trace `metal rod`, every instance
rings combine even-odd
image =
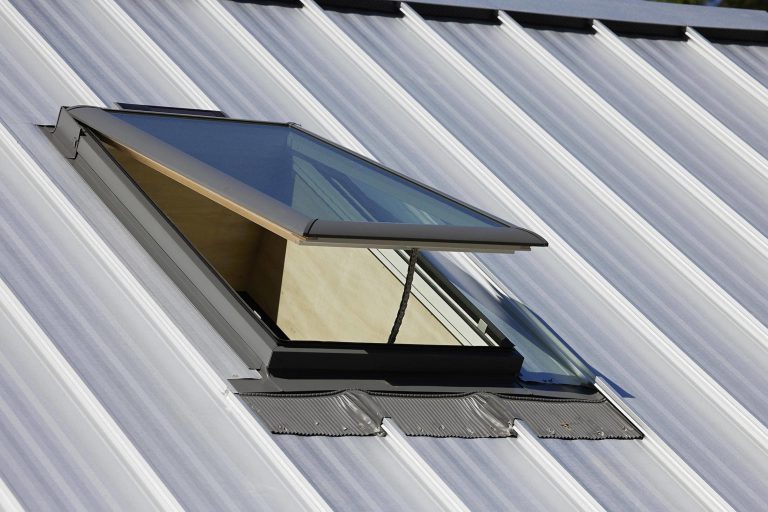
[[[388,339],[388,344],[392,344],[395,343],[400,327],[405,314],[411,290],[419,249],[415,248],[407,251],[409,257],[408,268],[404,285],[403,293],[395,321]]]

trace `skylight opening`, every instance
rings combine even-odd
[[[110,153],[138,186],[257,317],[283,341],[333,341],[387,343],[403,292],[403,284],[396,275],[369,252],[358,248],[302,246],[291,242],[171,178],[135,158],[132,152],[103,140]],[[397,337],[397,343],[444,345],[468,344],[467,334],[460,335],[445,327],[433,312],[411,293],[407,310]],[[490,344],[489,340],[474,334],[471,344]]]

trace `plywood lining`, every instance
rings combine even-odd
[[[138,160],[129,152],[110,145],[111,153],[142,189],[218,272],[235,291],[247,293],[267,316],[292,340],[386,342],[399,305],[403,284],[367,249],[301,246],[286,240]],[[457,340],[413,294],[398,337],[398,343],[435,344],[459,344]]]

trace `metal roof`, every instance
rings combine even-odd
[[[0,7],[0,291],[0,506],[10,509],[476,509],[761,509],[767,501],[768,447],[768,328],[767,151],[764,134],[768,112],[766,45],[708,40],[692,28],[683,41],[620,36],[598,20],[591,32],[526,28],[503,12],[500,24],[424,20],[405,3],[402,17],[329,11],[308,0],[301,8],[225,1],[127,0],[36,2],[2,1]],[[547,250],[508,257],[492,255],[462,261],[493,302],[505,293],[522,301],[595,370],[600,388],[638,422],[646,436],[640,441],[572,441],[539,439],[518,421],[516,438],[472,440],[408,437],[386,420],[387,437],[325,438],[271,435],[227,388],[226,379],[251,373],[54,148],[35,124],[54,124],[60,105],[111,105],[117,101],[226,111],[232,117],[294,122],[394,168],[413,170],[414,178],[542,234],[551,243]],[[732,29],[766,30],[766,14],[591,0],[574,8],[584,17],[636,16],[647,22],[684,24],[703,27],[717,19]],[[569,15],[575,3],[551,0],[548,14]],[[502,5],[512,11],[524,10],[517,1]]]

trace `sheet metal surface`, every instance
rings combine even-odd
[[[730,43],[715,43],[715,47],[762,84],[763,86],[768,87],[768,45],[762,44],[756,44],[752,45],[748,44]]]
[[[234,116],[298,121],[311,130],[336,136],[339,120],[376,158],[514,222],[529,213],[516,202],[500,200],[492,180],[452,158],[451,144],[424,127],[416,113],[365,73],[359,62],[338,50],[346,45],[305,12],[242,3],[164,2],[39,3],[0,3],[1,121],[10,138],[0,140],[0,148],[9,155],[3,173],[1,277],[170,492],[187,508],[268,509],[316,508],[324,501],[338,509],[384,508],[433,509],[446,506],[436,495],[434,477],[386,438],[328,439],[262,436],[256,426],[245,428],[222,380],[245,369],[31,123],[53,123],[60,104],[129,101],[221,109]],[[633,230],[626,229],[626,217],[607,214],[604,196],[591,197],[553,162],[549,150],[497,112],[401,21],[331,15],[337,22],[456,138],[496,172],[544,221],[542,235],[558,234],[576,249],[558,245],[537,253],[484,259],[484,263],[591,366],[615,384],[627,402],[695,472],[736,508],[755,511],[768,500],[762,475],[768,472],[763,434],[767,408],[756,390],[764,378],[764,340],[743,335],[743,326],[714,307]],[[479,460],[470,440],[430,440],[430,446],[407,444],[473,510],[510,501],[514,493],[499,485],[490,499],[488,468],[505,468],[511,490],[530,480],[523,503],[573,503],[581,488],[606,508],[657,510],[664,505],[687,509],[707,507],[693,496],[685,472],[642,441],[587,443],[546,441],[536,444],[579,484],[575,487],[537,455],[515,465],[516,452],[491,444]],[[697,126],[695,121],[590,35],[531,31],[554,55],[757,229],[768,234],[764,202],[768,185],[741,155]],[[109,508],[107,500],[135,490],[119,468],[94,473],[117,455],[80,448],[50,452],[45,465],[23,463],[28,473],[9,478],[4,464],[1,478],[23,505],[67,503],[67,489],[79,489],[86,508]],[[704,258],[704,250],[673,239],[672,243],[713,278],[729,295],[757,315],[757,296]],[[664,233],[673,225],[612,181],[601,162],[589,163],[587,147],[600,141],[585,136],[576,155],[654,228]],[[61,412],[49,411],[52,421],[32,412],[22,429],[62,450],[68,445],[54,435],[53,422],[66,431],[77,419],[77,411]],[[653,191],[683,202],[685,223],[692,230],[713,220],[697,213],[679,189],[657,176]],[[502,72],[495,77],[478,57],[476,65],[531,115],[533,100],[517,95]],[[727,413],[730,401],[741,402],[762,421],[756,429]],[[590,244],[586,231],[618,236],[615,253]],[[27,178],[42,172],[63,195],[42,194]],[[682,364],[664,348],[659,333],[694,359],[692,367]],[[75,210],[96,233],[89,239],[61,213]],[[703,372],[722,382],[729,394],[713,396],[698,376]],[[54,380],[41,380],[32,388],[36,397],[52,396],[61,386]],[[4,375],[3,390],[21,390],[28,375]],[[565,105],[579,106],[547,78],[541,78],[542,90],[561,95]],[[2,351],[10,367],[23,368],[23,352]],[[25,408],[6,402],[0,413],[10,422]],[[755,274],[748,280],[765,281],[765,269],[746,262]],[[582,232],[565,218],[569,214],[591,228]],[[63,472],[64,456],[84,462]],[[544,183],[562,199],[545,201]],[[306,95],[287,85],[294,76],[305,88]],[[261,44],[278,64],[264,65]],[[271,16],[279,30],[258,29]],[[59,473],[61,485],[53,487],[45,475]],[[87,423],[75,439],[90,442]],[[564,146],[566,133],[547,127]],[[628,160],[640,158],[619,140]],[[307,40],[321,51],[312,55],[302,44]],[[544,108],[533,117],[546,128]],[[31,444],[12,457],[30,457]],[[490,290],[485,300],[503,300]],[[286,472],[292,461],[300,472]],[[494,440],[512,445],[520,439]]]
[[[762,205],[768,186],[764,175],[752,166],[725,142],[711,135],[677,103],[664,97],[644,76],[621,61],[595,35],[530,29],[529,33],[629,120],[637,126],[667,152],[680,162],[696,177],[765,235],[768,234],[768,215]]]
[[[766,136],[768,123],[768,104],[759,101],[742,88],[727,71],[720,69],[696,49],[693,43],[675,40],[631,38],[622,38],[624,42],[636,51],[689,96],[710,112],[741,138],[765,156],[768,156],[768,140]]]

